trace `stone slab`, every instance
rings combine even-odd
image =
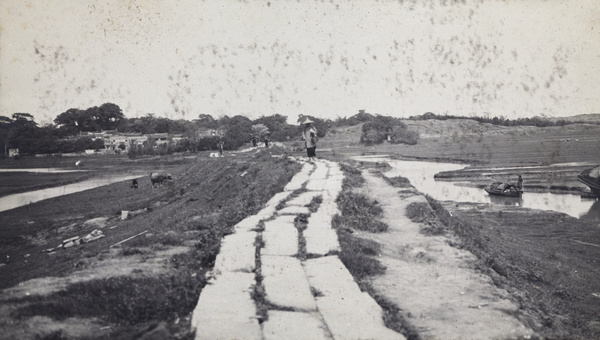
[[[338,257],[333,255],[304,261],[304,269],[310,285],[319,291],[325,296],[330,297],[336,297],[342,299],[346,296],[353,296],[361,294],[361,290],[355,282],[352,276]]]
[[[302,193],[296,197],[293,198],[286,202],[286,206],[302,206],[302,207],[307,205],[310,204],[314,197],[320,196],[321,194],[320,192],[308,191],[310,192],[306,192]]]
[[[327,164],[321,161],[320,161],[316,163],[316,165],[315,170],[311,173],[310,178],[311,179],[325,179],[329,170]]]
[[[290,312],[286,311],[278,311],[272,310],[268,312],[268,320],[263,325],[263,334],[265,340],[293,339],[300,340],[306,340],[333,339],[326,327],[319,313]]]
[[[276,194],[266,203],[266,206],[276,206],[284,200],[288,198],[288,196],[292,193],[289,191],[284,191]]]
[[[337,235],[336,231],[330,228],[328,229],[317,229],[313,228],[311,229],[306,229],[303,234],[304,238],[306,242],[306,253],[309,254],[325,255],[331,252],[336,251],[340,251],[339,241]]]
[[[216,276],[228,272],[240,271],[249,273],[254,271],[256,259],[255,260],[256,248],[255,243],[257,232],[241,231],[230,235],[228,235],[222,240],[221,247],[219,254],[217,255],[213,269],[213,274]]]
[[[255,283],[255,273],[227,273],[205,286],[200,295],[198,303],[194,310],[192,317],[191,327],[196,330],[195,340],[207,339],[262,339],[262,331],[256,316],[256,308],[251,296],[251,292]]]
[[[330,222],[334,215],[339,214],[341,214],[337,204],[334,200],[330,199],[327,199],[322,202],[317,212],[320,215],[322,215],[322,217],[318,218],[324,221]]]
[[[307,207],[292,206],[288,206],[278,211],[278,214],[283,215],[296,215],[303,214],[307,215],[311,213]]]
[[[262,254],[267,255],[283,255],[292,256],[298,253],[298,231],[294,224],[293,220],[296,216],[280,216],[274,220],[265,222],[265,228],[262,234],[265,246],[261,251]]]
[[[294,191],[300,189],[309,178],[309,174],[313,171],[314,167],[315,166],[309,163],[305,163],[302,168],[290,181],[284,188],[284,191]]]
[[[306,189],[312,191],[320,191],[324,190],[325,187],[328,179],[324,178],[322,179],[309,179],[306,185]]]
[[[239,222],[234,226],[234,229],[238,231],[249,231],[256,228],[260,220],[260,216],[255,215],[251,215]]]
[[[300,260],[294,257],[261,255],[261,272],[266,295],[265,300],[278,306],[292,308],[298,311],[312,311],[316,310],[316,305],[303,269]]]
[[[381,307],[366,293],[362,293],[355,295],[347,296],[342,299],[338,297],[321,297],[317,298],[317,304],[320,312],[329,330],[335,339],[390,339],[405,340],[404,336],[386,327],[383,320],[383,313]]]

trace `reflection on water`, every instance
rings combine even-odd
[[[12,209],[32,203],[51,198],[91,189],[121,181],[129,180],[140,177],[140,175],[126,175],[122,176],[115,176],[108,178],[101,178],[93,179],[57,187],[38,190],[22,193],[5,196],[0,198],[0,211],[4,211]]]
[[[439,172],[464,169],[467,165],[457,164],[416,161],[403,161],[380,157],[356,157],[358,161],[377,162],[387,162],[393,168],[385,175],[389,177],[401,176],[408,179],[417,190],[428,195],[437,200],[462,202],[485,203],[520,206],[533,209],[559,211],[578,218],[590,215],[599,214],[600,205],[590,200],[582,200],[579,195],[566,194],[538,193],[524,192],[521,198],[514,198],[491,196],[481,189],[456,185],[452,182],[440,181],[434,181],[434,175]]]

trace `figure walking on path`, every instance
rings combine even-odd
[[[257,146],[257,141],[255,137],[252,137],[251,141],[254,148],[255,147]]]
[[[307,117],[303,123],[303,129],[302,136],[305,142],[305,146],[307,150],[307,154],[309,161],[313,161],[316,156],[317,131],[315,127],[312,126],[313,121],[308,118]]]
[[[269,141],[269,139],[265,137],[264,139],[265,147],[266,148],[270,147],[269,146],[270,139]]]
[[[521,175],[519,175],[518,178],[517,186],[517,190],[522,192],[523,190],[523,181]]]

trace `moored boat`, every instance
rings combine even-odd
[[[514,185],[508,183],[498,182],[494,182],[489,186],[491,187],[483,189],[489,194],[492,195],[511,197],[520,197],[522,194],[522,190],[520,190]]]
[[[595,167],[583,170],[578,176],[578,180],[589,187],[591,191],[596,197],[600,197],[600,166]]]

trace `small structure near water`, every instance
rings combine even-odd
[[[494,195],[510,197],[519,197],[522,195],[523,191],[519,189],[515,185],[507,183],[499,182],[493,182],[489,188],[485,188],[485,191],[489,193],[487,194]]]
[[[592,168],[586,169],[579,174],[577,179],[582,183],[587,185],[590,189],[592,194],[596,196],[596,197],[600,197],[600,165]]]

